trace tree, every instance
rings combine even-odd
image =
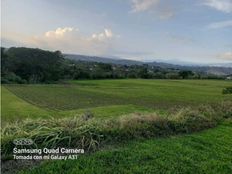
[[[189,77],[194,75],[195,74],[191,71],[180,71],[179,74],[179,76],[183,78],[184,79],[190,78]]]
[[[138,75],[140,78],[148,78],[149,76],[148,72],[148,68],[146,66],[142,66],[139,70]]]
[[[34,83],[43,82],[56,81],[61,78],[62,71],[64,59],[61,53],[62,52],[56,51],[57,52],[45,51],[40,49],[26,48],[22,47],[16,48],[17,47],[12,47],[7,50],[3,49],[1,49],[2,55],[2,69],[1,73],[3,78],[7,77],[6,72],[10,72],[14,74],[22,79],[26,80],[27,82]]]

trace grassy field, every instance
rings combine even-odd
[[[88,113],[93,114],[94,119],[115,119],[128,116],[132,113],[137,113],[136,117],[145,115],[149,113],[153,113],[163,118],[173,112],[179,109],[189,107],[194,108],[204,104],[213,105],[221,103],[223,101],[232,101],[232,95],[222,95],[222,90],[226,87],[232,86],[232,81],[212,80],[131,80],[90,80],[70,81],[65,84],[6,85],[2,86],[1,95],[2,110],[1,111],[2,124],[3,126],[16,121],[22,121],[27,118],[34,119],[41,118],[48,121],[52,117],[56,118],[62,125],[62,120],[58,120],[65,117],[70,118]],[[174,136],[167,138],[159,138],[143,140],[130,139],[122,144],[119,142],[112,146],[106,146],[105,149],[93,154],[81,156],[78,160],[70,161],[61,161],[45,162],[40,166],[24,172],[27,173],[62,173],[149,173],[232,173],[232,152],[230,148],[232,144],[231,138],[232,125],[231,121],[226,120],[223,124],[216,128],[192,135],[178,136]],[[189,110],[185,113],[194,114],[199,114],[200,111]],[[188,119],[184,118],[182,122],[186,126],[190,126]],[[207,122],[208,117],[204,117],[198,116],[197,119],[202,119]],[[168,119],[167,123],[171,120],[171,124],[176,125],[175,119]],[[213,109],[206,110],[206,114],[215,115],[210,113]],[[182,118],[176,112],[175,114],[180,122]],[[148,122],[152,121],[150,117],[146,117]],[[124,131],[130,131],[126,125]],[[155,124],[158,118],[153,118]],[[202,121],[196,120],[194,116],[192,121]],[[180,131],[180,129],[177,131],[173,129],[173,133]],[[22,135],[25,133],[22,126]],[[126,123],[130,126],[130,120]],[[183,115],[185,112],[179,111]],[[191,123],[194,129],[195,125]],[[66,132],[66,126],[63,131]],[[141,123],[137,120],[138,125]],[[126,122],[121,120],[123,124]]]
[[[43,173],[56,174],[85,174],[94,173],[98,174],[105,173],[110,173],[119,174],[123,173],[132,174],[136,173],[147,174],[164,174],[168,173],[173,174],[177,173],[180,174],[197,174],[230,174],[232,171],[232,149],[231,151],[232,141],[231,135],[232,127],[232,122],[227,122],[216,128],[208,130],[203,132],[185,136],[176,136],[168,138],[152,139],[144,141],[134,141],[114,147],[111,146],[103,150],[91,155],[80,156],[78,160],[45,162],[40,166],[21,172],[21,174],[39,174]]]
[[[143,113],[155,111],[153,110],[148,108],[132,105],[131,104],[125,105],[115,105],[101,106],[82,109],[66,110],[57,110],[49,109],[44,107],[40,107],[24,100],[24,98],[19,97],[10,91],[9,92],[8,87],[2,87],[1,101],[2,103],[1,114],[2,124],[4,125],[5,123],[18,121],[23,119],[30,118],[35,119],[42,118],[46,119],[47,118],[53,117],[58,118],[72,116],[77,116],[85,113],[88,112],[94,113],[94,116],[101,118],[110,117],[115,117],[134,112],[141,112]]]
[[[155,108],[162,107],[166,108],[175,105],[195,104],[209,102],[217,102],[229,97],[222,95],[222,89],[227,86],[231,86],[231,82],[221,81],[206,81],[188,80],[184,81],[166,80],[97,80],[93,81],[74,81],[66,85],[16,85],[6,87],[16,95],[31,103],[44,108],[59,110],[65,110],[85,108],[101,106],[134,104],[142,106]]]
[[[49,115],[49,113],[45,110],[38,107],[29,103],[28,103],[22,99],[16,96],[5,88],[6,87],[1,87],[1,118],[3,122],[7,121],[11,121],[20,120],[23,118],[29,117],[34,118],[45,117]]]
[[[109,116],[115,116],[134,112],[159,110],[164,112],[175,106],[184,106],[191,105],[191,106],[208,103],[215,103],[224,100],[232,100],[230,95],[222,95],[222,88],[232,85],[230,81],[197,80],[86,80],[84,81],[72,81],[67,84],[31,85],[7,85],[2,88],[2,120],[5,121],[15,120],[27,117],[33,118],[53,116],[57,117],[62,116],[69,116],[85,112],[86,110],[90,110],[98,116],[106,117]]]
[[[2,123],[12,122],[28,118],[40,118],[59,117],[74,116],[82,114],[86,112],[91,112],[95,114],[93,115],[100,118],[111,117],[115,117],[134,112],[150,112],[154,111],[153,109],[131,104],[126,104],[120,103],[116,104],[114,101],[106,103],[102,105],[100,98],[93,94],[91,97],[96,98],[94,102],[95,107],[89,104],[91,99],[86,95],[80,94],[85,98],[80,98],[79,94],[80,92],[78,88],[75,88],[75,85],[70,85],[72,86],[71,91],[66,89],[63,85],[8,85],[6,86],[2,86],[1,91],[1,100],[2,106],[1,115]],[[68,110],[67,107],[64,111],[64,108],[69,105],[77,106],[73,108]],[[85,102],[86,106],[79,106],[80,103],[84,104]],[[50,107],[50,105],[56,105],[57,108]],[[47,105],[43,105],[46,101]],[[63,92],[62,96],[59,94]],[[71,94],[77,92],[77,94]],[[96,101],[99,100],[99,102]]]

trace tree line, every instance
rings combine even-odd
[[[147,64],[141,65],[119,65],[113,64],[92,62],[82,61],[77,61],[66,59],[64,57],[60,51],[47,51],[39,49],[21,47],[17,47],[5,48],[1,47],[1,83],[53,83],[58,81],[74,79],[113,79],[132,78],[155,79],[189,79],[212,78],[221,78],[216,76],[211,76],[204,74],[191,71],[185,71],[177,69],[170,69],[153,66],[148,66]]]

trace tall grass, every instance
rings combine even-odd
[[[4,159],[11,154],[14,147],[13,140],[17,138],[29,138],[33,140],[34,144],[30,146],[26,146],[24,147],[37,148],[41,148],[45,147],[49,148],[62,147],[69,147],[82,148],[88,151],[94,151],[106,144],[110,143],[139,138],[146,138],[173,135],[183,133],[189,133],[213,127],[217,125],[222,120],[228,118],[232,118],[232,102],[224,102],[214,106],[205,105],[194,109],[190,108],[190,107],[178,110],[173,113],[166,116],[160,116],[155,113],[145,115],[136,113],[122,116],[118,118],[104,119],[106,120],[96,119],[92,114],[89,118],[89,114],[77,117],[57,119],[52,118],[48,119],[41,119],[33,120],[29,119],[19,122],[9,124],[2,128],[1,133],[2,144],[1,145],[1,152]]]

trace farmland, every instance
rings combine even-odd
[[[232,83],[224,81],[198,80],[98,80],[88,81],[84,80],[82,81],[71,81],[66,84],[55,84],[33,85],[4,85],[2,88],[2,120],[11,120],[28,117],[33,118],[52,116],[68,116],[83,112],[88,109],[100,116],[112,116],[125,114],[138,111],[152,111],[157,110],[164,112],[173,107],[180,107],[189,105],[194,106],[201,104],[216,103],[225,100],[231,100],[231,95],[222,95],[222,89],[232,85]]]
[[[68,162],[63,161],[45,162],[41,164],[43,167],[36,167],[31,170],[23,171],[23,173],[56,173],[58,167],[61,173],[101,173],[104,171],[110,172],[113,166],[115,173],[152,173],[153,170],[156,173],[190,173],[197,168],[198,173],[227,173],[231,170],[231,151],[229,148],[232,144],[230,132],[231,130],[231,120],[227,118],[230,117],[231,105],[219,105],[223,102],[232,102],[231,94],[223,95],[222,90],[227,87],[232,87],[232,81],[214,80],[138,80],[126,79],[124,80],[88,80],[70,81],[60,84],[51,84],[3,85],[1,94],[2,110],[2,124],[18,128],[19,132],[14,133],[14,137],[25,135],[25,134],[32,137],[38,134],[36,126],[32,130],[24,129],[34,121],[35,125],[38,125],[38,129],[42,131],[43,127],[39,127],[40,124],[44,124],[44,127],[51,127],[58,126],[59,131],[67,133],[74,130],[63,127],[64,123],[75,122],[73,118],[82,116],[87,113],[91,113],[95,124],[100,120],[109,120],[108,122],[99,121],[100,127],[91,129],[105,134],[107,139],[102,142],[108,142],[101,151],[81,156],[79,160]],[[191,116],[195,114],[197,119],[192,119],[190,124],[185,114]],[[182,135],[180,134],[191,133],[199,130],[205,130],[201,133],[194,133],[191,135]],[[56,128],[50,131],[56,136]],[[58,119],[53,125],[51,118]],[[92,126],[91,119],[90,122],[86,122],[87,126]],[[77,140],[78,136],[72,135],[73,140]],[[17,121],[22,122],[20,126],[14,123]],[[109,132],[113,133],[114,137],[111,138]],[[204,108],[198,108],[203,105],[208,105]],[[203,111],[205,115],[198,116]],[[179,127],[179,121],[184,128]],[[32,121],[24,122],[28,118]],[[113,126],[104,126],[105,123]],[[140,164],[144,165],[140,167],[135,167]],[[227,106],[221,111],[222,106]],[[42,121],[36,121],[39,117]],[[215,127],[209,130],[204,129]],[[154,125],[159,126],[154,129]],[[115,130],[120,128],[120,132]],[[154,140],[153,136],[158,136]],[[162,125],[158,125],[159,121]],[[47,123],[43,120],[48,120]]]

